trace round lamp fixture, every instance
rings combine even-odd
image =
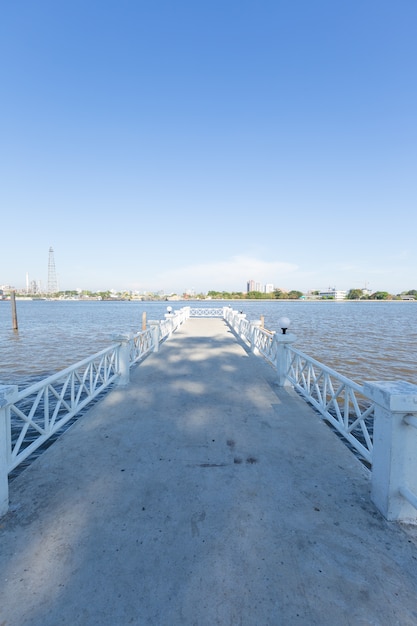
[[[291,323],[289,318],[287,317],[281,317],[278,321],[279,327],[281,328],[282,332],[282,334],[286,334],[286,332]]]

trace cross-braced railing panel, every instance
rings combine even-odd
[[[18,393],[16,400],[10,406],[9,438],[10,444],[8,463],[8,472],[12,471],[16,467],[60,429],[106,388],[113,383],[118,376],[118,346],[112,346],[88,359],[84,360],[65,370],[33,385]]]
[[[251,324],[245,317],[232,310],[226,309],[224,317],[234,330],[269,362],[276,368],[284,367],[284,376],[294,387],[348,442],[353,449],[368,463],[372,464],[374,404],[364,395],[362,387],[287,344],[284,351],[279,353],[279,342],[276,334],[258,325]],[[284,358],[285,363],[281,362]]]
[[[163,341],[169,337],[172,333],[176,331],[178,327],[186,321],[189,317],[189,307],[185,307],[180,310],[175,312],[175,314],[167,315],[166,314],[165,319],[161,320],[159,324],[160,333],[159,337],[160,341]]]
[[[241,338],[246,339],[251,336],[250,335],[250,334],[252,327],[251,323],[244,317],[242,317],[238,320],[237,327],[237,331]]]
[[[127,335],[120,338],[116,344],[82,361],[19,392],[17,388],[12,401],[3,407],[6,423],[6,433],[5,454],[8,474],[12,471],[61,429],[101,393],[113,383],[127,384],[126,373],[132,366],[154,350],[158,344],[167,338],[189,317],[188,308],[185,308],[167,317],[159,323],[134,335]]]
[[[175,330],[176,326],[173,318],[168,318],[163,320],[162,320],[159,325],[160,333],[160,341],[162,341],[169,337],[171,333]]]
[[[153,333],[151,329],[146,330],[142,331],[133,336],[131,341],[129,345],[130,349],[130,366],[131,366],[139,361],[147,355],[154,349],[153,338]]]
[[[223,308],[208,307],[202,308],[196,307],[189,309],[189,313],[190,317],[223,317]]]
[[[274,342],[275,333],[266,330],[261,328],[254,327],[253,332],[253,340],[254,346],[258,351],[261,354],[269,361],[276,366],[277,356],[277,345],[275,341]]]
[[[299,393],[318,410],[323,417],[343,436],[365,461],[372,463],[374,405],[364,396],[362,387],[292,347],[288,347],[289,359],[288,379]]]

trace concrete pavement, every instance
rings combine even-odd
[[[274,370],[261,359],[252,355],[221,319],[190,319],[155,353],[131,371],[130,385],[111,391],[10,485],[11,505],[9,514],[0,520],[0,626],[146,626],[250,626],[295,625],[406,626],[417,625],[417,543],[415,530],[385,521],[371,503],[369,473],[301,398],[291,390],[276,387]]]

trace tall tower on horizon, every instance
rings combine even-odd
[[[48,293],[56,293],[58,290],[58,285],[56,271],[55,267],[54,252],[52,245],[49,249],[48,272]]]

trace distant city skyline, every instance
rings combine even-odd
[[[244,287],[223,288],[218,286],[212,286],[206,289],[191,288],[189,287],[179,290],[155,288],[140,289],[122,288],[117,288],[106,286],[95,289],[90,287],[68,287],[62,290],[59,286],[58,274],[56,270],[55,261],[55,252],[53,246],[49,246],[47,253],[47,263],[46,278],[31,279],[29,272],[26,272],[25,279],[25,285],[6,283],[0,284],[0,289],[11,287],[21,291],[33,294],[40,293],[47,293],[53,291],[51,287],[51,280],[57,287],[56,291],[86,291],[97,292],[102,291],[147,293],[184,294],[191,293],[196,294],[211,291],[240,292],[257,291],[271,293],[276,289],[287,292],[298,290],[305,294],[315,291],[325,291],[328,289],[338,290],[336,286],[325,282],[318,286],[310,287],[306,289],[298,289],[292,286],[288,287],[278,286],[271,282],[264,283],[258,280],[252,279],[246,280]],[[365,281],[363,285],[353,286],[341,289],[346,292],[352,289],[360,289],[370,293],[377,290],[371,290],[369,282]],[[382,288],[379,290],[395,294],[414,289],[414,287],[409,287],[398,291],[392,291]],[[51,279],[51,270],[55,276]]]
[[[184,295],[182,294],[195,295],[201,293],[207,294],[210,291],[219,291],[244,293],[254,291],[258,291],[262,293],[272,293],[276,290],[280,290],[285,292],[294,291],[300,291],[304,294],[316,292],[336,291],[347,292],[351,289],[359,289],[368,294],[378,291],[387,291],[393,295],[414,289],[414,287],[410,287],[399,291],[390,291],[387,289],[372,290],[368,282],[365,282],[363,286],[350,287],[342,289],[336,287],[329,284],[327,286],[323,285],[313,287],[303,290],[292,287],[284,288],[278,286],[271,282],[263,283],[258,280],[252,279],[247,280],[244,288],[236,287],[231,289],[227,289],[217,285],[206,289],[187,288],[182,290],[162,289],[136,289],[104,287],[97,289],[86,287],[69,287],[65,289],[59,289],[58,276],[56,272],[54,248],[50,245],[48,252],[47,280],[35,279],[30,279],[29,272],[26,272],[25,286],[6,283],[0,284],[0,290],[11,288],[30,294],[53,293],[54,291],[52,285],[56,285],[56,292],[61,291],[79,291],[104,292],[109,291],[117,293],[125,292],[138,293],[171,294]]]
[[[0,281],[24,289],[27,277],[48,287],[48,249],[54,248],[59,289],[174,292],[243,291],[249,278],[287,290],[364,288],[397,293],[416,288],[417,249],[412,240],[417,224],[417,124],[417,84],[415,79],[417,3],[318,0],[203,3],[193,1],[119,4],[104,0],[81,3],[59,3],[43,0],[33,3],[4,3],[0,28],[0,54],[5,61],[0,69],[2,99],[0,170],[1,241],[0,246]]]

